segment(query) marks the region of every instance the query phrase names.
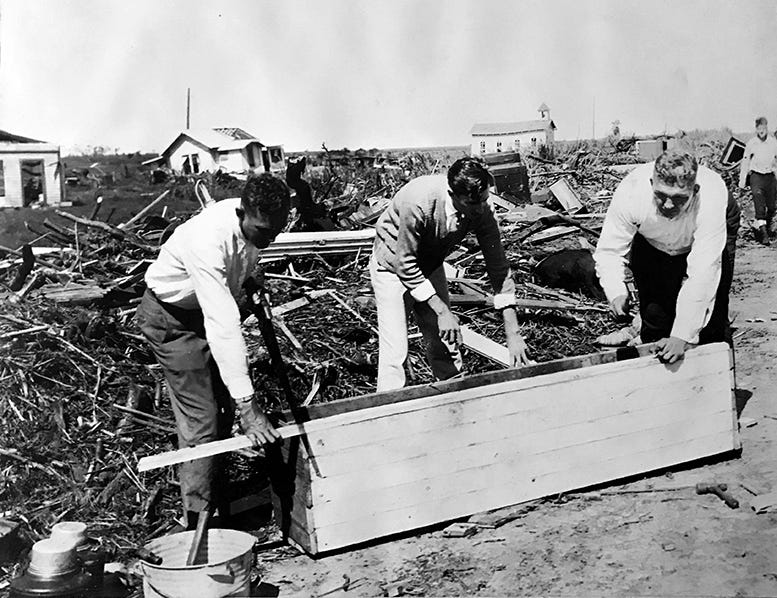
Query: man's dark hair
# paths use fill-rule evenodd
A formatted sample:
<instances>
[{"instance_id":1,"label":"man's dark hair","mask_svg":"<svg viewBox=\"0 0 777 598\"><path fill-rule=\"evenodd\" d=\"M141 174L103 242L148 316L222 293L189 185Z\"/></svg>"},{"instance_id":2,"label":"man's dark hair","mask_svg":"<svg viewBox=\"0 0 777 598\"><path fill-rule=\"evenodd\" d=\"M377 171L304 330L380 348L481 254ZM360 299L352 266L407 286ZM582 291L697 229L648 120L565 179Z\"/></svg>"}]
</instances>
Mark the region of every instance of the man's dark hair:
<instances>
[{"instance_id":1,"label":"man's dark hair","mask_svg":"<svg viewBox=\"0 0 777 598\"><path fill-rule=\"evenodd\" d=\"M280 179L269 173L263 173L249 176L244 186L241 196L243 210L253 214L260 212L271 214L290 211L290 192L288 186Z\"/></svg>"},{"instance_id":2,"label":"man's dark hair","mask_svg":"<svg viewBox=\"0 0 777 598\"><path fill-rule=\"evenodd\" d=\"M654 173L655 177L668 185L679 186L685 188L692 187L695 183L698 170L698 163L695 157L690 153L686 151L672 149L664 152L655 160Z\"/></svg>"},{"instance_id":3,"label":"man's dark hair","mask_svg":"<svg viewBox=\"0 0 777 598\"><path fill-rule=\"evenodd\" d=\"M467 196L474 202L479 202L484 192L489 186L493 184L493 178L483 162L478 157L464 157L455 161L448 171L447 177L450 189L456 195Z\"/></svg>"},{"instance_id":4,"label":"man's dark hair","mask_svg":"<svg viewBox=\"0 0 777 598\"><path fill-rule=\"evenodd\" d=\"M768 124L767 119L766 117L762 116L755 119L755 125L757 126L762 125L766 125Z\"/></svg>"}]
</instances>

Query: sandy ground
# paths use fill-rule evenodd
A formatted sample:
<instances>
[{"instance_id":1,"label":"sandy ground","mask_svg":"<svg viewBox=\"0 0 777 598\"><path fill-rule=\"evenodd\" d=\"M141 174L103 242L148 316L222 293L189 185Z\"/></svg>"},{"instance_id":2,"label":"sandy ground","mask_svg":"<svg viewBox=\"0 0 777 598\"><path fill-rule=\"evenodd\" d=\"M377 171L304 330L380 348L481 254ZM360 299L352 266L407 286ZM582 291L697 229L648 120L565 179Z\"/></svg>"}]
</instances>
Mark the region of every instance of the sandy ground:
<instances>
[{"instance_id":1,"label":"sandy ground","mask_svg":"<svg viewBox=\"0 0 777 598\"><path fill-rule=\"evenodd\" d=\"M496 529L483 529L470 538L444 538L441 527L431 531L317 559L302 555L288 557L289 549L262 554L266 595L295 596L383 596L386 584L401 581L402 589L390 595L457 596L597 595L684 596L777 596L777 514L755 514L748 505L752 496L739 485L744 483L761 491L777 490L777 379L775 363L777 351L777 299L774 281L777 270L777 248L757 245L747 236L739 241L731 310L735 315L737 395L742 417L756 421L752 427L742 426L742 456L684 468L613 487L606 490L690 485L709 479L726 482L742 505L734 511L713 495L697 496L693 490L608 495L596 490L539 502L534 510ZM350 590L342 591L343 574L351 578ZM764 322L745 322L759 317Z\"/></svg>"}]
</instances>

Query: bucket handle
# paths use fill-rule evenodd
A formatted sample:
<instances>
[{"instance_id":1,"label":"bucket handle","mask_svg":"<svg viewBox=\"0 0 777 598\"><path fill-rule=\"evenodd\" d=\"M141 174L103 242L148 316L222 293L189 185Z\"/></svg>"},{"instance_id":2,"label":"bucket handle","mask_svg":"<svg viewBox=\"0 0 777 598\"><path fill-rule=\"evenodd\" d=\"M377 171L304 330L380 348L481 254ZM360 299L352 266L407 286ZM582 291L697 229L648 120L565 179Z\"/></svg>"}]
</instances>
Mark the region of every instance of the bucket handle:
<instances>
[{"instance_id":1,"label":"bucket handle","mask_svg":"<svg viewBox=\"0 0 777 598\"><path fill-rule=\"evenodd\" d=\"M215 581L228 584L233 583L235 578L235 572L231 564L226 563L216 568L214 567L209 567L209 570L205 574Z\"/></svg>"}]
</instances>

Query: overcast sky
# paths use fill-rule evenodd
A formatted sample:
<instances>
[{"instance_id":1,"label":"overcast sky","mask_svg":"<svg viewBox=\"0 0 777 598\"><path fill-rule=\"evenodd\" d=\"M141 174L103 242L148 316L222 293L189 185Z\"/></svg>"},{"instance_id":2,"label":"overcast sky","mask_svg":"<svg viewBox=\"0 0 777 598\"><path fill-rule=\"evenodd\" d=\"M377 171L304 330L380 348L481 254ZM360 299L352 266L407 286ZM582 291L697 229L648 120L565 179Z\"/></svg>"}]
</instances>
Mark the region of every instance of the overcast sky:
<instances>
[{"instance_id":1,"label":"overcast sky","mask_svg":"<svg viewBox=\"0 0 777 598\"><path fill-rule=\"evenodd\" d=\"M681 129L731 127L737 131L751 131L753 116L765 114L777 127L777 2L749 0L545 0L533 1L443 0L211 1L147 0L0 0L0 129L61 144L64 149L100 145L127 151L161 151L185 125L186 88L192 87L192 127L240 126L269 144L282 143L287 150L318 149L323 141L330 147L393 147L467 144L473 123L537 119L537 106L546 101L563 140L593 135L604 136L617 118L624 132L653 133Z\"/></svg>"}]
</instances>

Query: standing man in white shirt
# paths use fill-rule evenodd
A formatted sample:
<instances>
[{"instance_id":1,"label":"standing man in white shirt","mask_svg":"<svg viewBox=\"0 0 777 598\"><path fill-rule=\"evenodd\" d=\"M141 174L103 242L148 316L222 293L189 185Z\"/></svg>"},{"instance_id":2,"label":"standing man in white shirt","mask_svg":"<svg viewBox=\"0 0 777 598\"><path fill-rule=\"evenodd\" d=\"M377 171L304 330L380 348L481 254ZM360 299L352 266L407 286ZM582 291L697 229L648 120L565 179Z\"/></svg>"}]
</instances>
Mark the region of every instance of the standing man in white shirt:
<instances>
[{"instance_id":1,"label":"standing man in white shirt","mask_svg":"<svg viewBox=\"0 0 777 598\"><path fill-rule=\"evenodd\" d=\"M202 211L180 226L164 244L156 261L150 265L145 276L147 290L137 311L136 319L162 368L169 386L180 448L198 445L230 436L236 406L244 433L257 444L274 442L280 437L257 404L248 368L248 353L240 326L241 320L237 300L245 281L252 273L260 254L286 225L289 213L290 193L285 183L267 172L247 179L241 198L225 199ZM214 457L183 463L179 470L182 499L189 529L195 528L200 512L219 509L220 515L229 516L226 504L216 491L219 459Z\"/></svg>"},{"instance_id":2,"label":"standing man in white shirt","mask_svg":"<svg viewBox=\"0 0 777 598\"><path fill-rule=\"evenodd\" d=\"M755 120L756 128L756 136L750 139L746 145L745 152L741 165L739 187L744 189L749 175L755 211L755 217L754 226L757 240L766 245L770 245L771 226L777 204L777 180L774 175L777 167L777 139L768 134L768 125L766 117L760 117Z\"/></svg>"},{"instance_id":3,"label":"standing man in white shirt","mask_svg":"<svg viewBox=\"0 0 777 598\"><path fill-rule=\"evenodd\" d=\"M682 358L689 345L725 341L728 324L728 293L724 282L731 274L727 271L721 276L722 268L729 269L733 267L726 253L726 210L729 192L720 176L706 167L699 167L695 158L688 153L670 150L663 153L656 161L638 166L618 185L607 213L594 256L598 275L613 312L620 317L629 313L629 297L625 283L627 256L631 252L630 265L639 297L642 326L640 333L642 342L656 342L657 355L665 362L672 363Z\"/></svg>"}]
</instances>

